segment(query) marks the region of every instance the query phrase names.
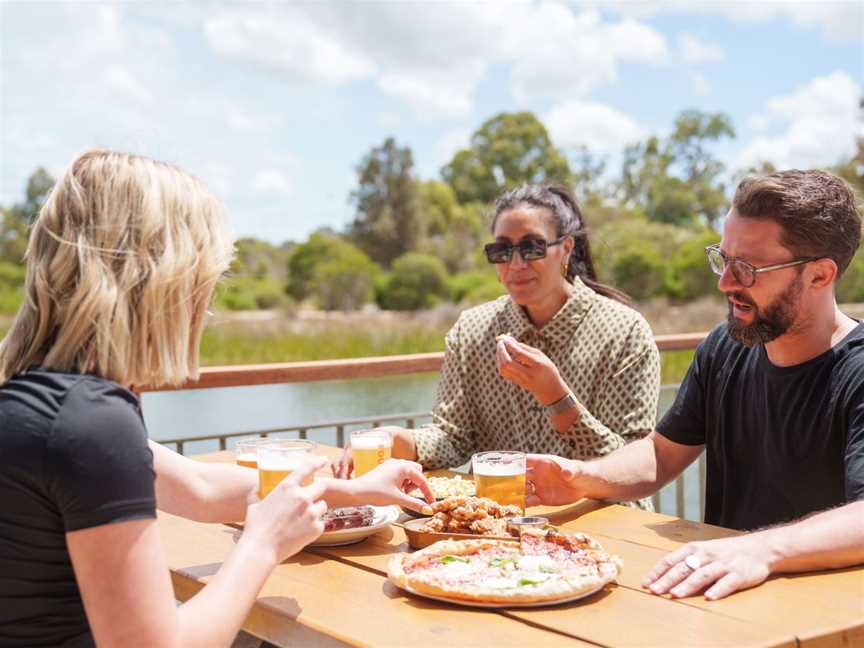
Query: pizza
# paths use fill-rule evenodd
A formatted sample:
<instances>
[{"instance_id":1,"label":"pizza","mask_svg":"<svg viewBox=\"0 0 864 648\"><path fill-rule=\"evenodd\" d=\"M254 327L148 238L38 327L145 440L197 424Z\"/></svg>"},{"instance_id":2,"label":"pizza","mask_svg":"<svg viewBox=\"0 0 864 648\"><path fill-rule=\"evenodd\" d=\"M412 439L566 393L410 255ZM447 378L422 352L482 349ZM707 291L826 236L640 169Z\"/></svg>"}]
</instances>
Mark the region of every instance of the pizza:
<instances>
[{"instance_id":1,"label":"pizza","mask_svg":"<svg viewBox=\"0 0 864 648\"><path fill-rule=\"evenodd\" d=\"M396 554L388 565L388 577L396 586L423 595L449 599L455 602L469 602L493 604L541 604L569 600L598 590L608 583L615 581L622 567L620 558L606 553L596 541L584 534L565 534L552 530L527 529L518 541L483 539L459 540L443 540L411 554Z\"/></svg>"}]
</instances>

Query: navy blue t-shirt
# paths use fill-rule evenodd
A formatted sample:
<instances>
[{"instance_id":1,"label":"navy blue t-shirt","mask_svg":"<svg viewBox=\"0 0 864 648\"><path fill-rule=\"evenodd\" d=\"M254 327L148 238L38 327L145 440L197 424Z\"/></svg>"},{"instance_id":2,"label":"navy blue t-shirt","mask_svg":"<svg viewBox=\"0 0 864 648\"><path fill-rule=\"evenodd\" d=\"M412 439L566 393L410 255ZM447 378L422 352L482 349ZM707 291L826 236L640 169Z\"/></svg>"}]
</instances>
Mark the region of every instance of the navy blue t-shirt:
<instances>
[{"instance_id":1,"label":"navy blue t-shirt","mask_svg":"<svg viewBox=\"0 0 864 648\"><path fill-rule=\"evenodd\" d=\"M860 324L839 344L805 363L788 367L773 366L762 344L750 348L730 338L725 323L715 328L700 345L673 404L656 429L672 441L687 445L706 445L707 464L705 522L744 531L793 520L814 512L864 498L864 324Z\"/></svg>"},{"instance_id":2,"label":"navy blue t-shirt","mask_svg":"<svg viewBox=\"0 0 864 648\"><path fill-rule=\"evenodd\" d=\"M153 459L136 395L116 384L96 376L60 373L33 367L0 387L0 646L86 645L93 643L65 540L67 532L128 520L155 517L155 477Z\"/></svg>"}]
</instances>

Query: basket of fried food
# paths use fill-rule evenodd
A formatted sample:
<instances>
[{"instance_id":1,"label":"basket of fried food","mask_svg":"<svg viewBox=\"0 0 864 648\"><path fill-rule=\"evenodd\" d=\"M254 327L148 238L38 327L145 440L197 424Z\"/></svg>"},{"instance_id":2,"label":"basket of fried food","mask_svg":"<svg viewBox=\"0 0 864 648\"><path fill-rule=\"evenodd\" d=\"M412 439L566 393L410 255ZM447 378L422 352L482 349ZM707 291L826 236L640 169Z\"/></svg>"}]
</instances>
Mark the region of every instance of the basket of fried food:
<instances>
[{"instance_id":1,"label":"basket of fried food","mask_svg":"<svg viewBox=\"0 0 864 648\"><path fill-rule=\"evenodd\" d=\"M427 481L436 501L444 500L449 497L463 497L474 496L476 492L476 487L474 481L458 475L452 477L436 476L427 477ZM419 513L408 508L402 507L403 511L414 517L421 517L430 513ZM418 498L423 499L423 494L419 489L415 489L408 494Z\"/></svg>"},{"instance_id":2,"label":"basket of fried food","mask_svg":"<svg viewBox=\"0 0 864 648\"><path fill-rule=\"evenodd\" d=\"M509 522L509 518L521 516L523 511L517 506L509 505L501 505L491 499L472 496L452 496L436 502L430 507L431 516L408 521L400 525L404 529L410 546L416 549L422 548L443 539L468 539L482 537L502 539L513 539L519 537L519 528Z\"/></svg>"}]
</instances>

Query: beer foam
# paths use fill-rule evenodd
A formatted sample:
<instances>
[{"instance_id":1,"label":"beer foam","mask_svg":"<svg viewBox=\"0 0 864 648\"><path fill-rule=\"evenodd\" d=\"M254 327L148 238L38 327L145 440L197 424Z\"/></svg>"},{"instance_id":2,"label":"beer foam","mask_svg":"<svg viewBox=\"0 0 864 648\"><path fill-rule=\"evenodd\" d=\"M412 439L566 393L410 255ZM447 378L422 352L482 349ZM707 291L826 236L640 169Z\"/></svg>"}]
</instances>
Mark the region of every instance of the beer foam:
<instances>
[{"instance_id":1,"label":"beer foam","mask_svg":"<svg viewBox=\"0 0 864 648\"><path fill-rule=\"evenodd\" d=\"M359 449L369 449L386 448L391 447L392 440L383 435L378 436L374 435L363 435L352 437L351 442L352 448Z\"/></svg>"},{"instance_id":2,"label":"beer foam","mask_svg":"<svg viewBox=\"0 0 864 648\"><path fill-rule=\"evenodd\" d=\"M264 470L276 470L280 471L297 469L309 461L310 455L307 451L299 450L286 453L268 453L259 449L258 454L258 468Z\"/></svg>"},{"instance_id":3,"label":"beer foam","mask_svg":"<svg viewBox=\"0 0 864 648\"><path fill-rule=\"evenodd\" d=\"M478 463L473 466L475 475L492 476L516 476L525 474L525 465L521 462L511 462L509 463Z\"/></svg>"}]
</instances>

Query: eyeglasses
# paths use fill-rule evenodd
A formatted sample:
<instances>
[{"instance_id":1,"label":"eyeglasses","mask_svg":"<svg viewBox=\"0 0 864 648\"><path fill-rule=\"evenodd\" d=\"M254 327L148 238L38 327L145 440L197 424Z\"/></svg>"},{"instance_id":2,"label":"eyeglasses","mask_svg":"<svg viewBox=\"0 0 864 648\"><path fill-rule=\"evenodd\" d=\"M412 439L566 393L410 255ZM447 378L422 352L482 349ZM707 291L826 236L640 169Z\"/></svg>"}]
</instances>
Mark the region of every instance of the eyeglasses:
<instances>
[{"instance_id":1,"label":"eyeglasses","mask_svg":"<svg viewBox=\"0 0 864 648\"><path fill-rule=\"evenodd\" d=\"M716 275L721 276L728 265L734 277L742 286L748 288L754 285L758 273L765 272L797 266L816 260L822 257L804 257L787 262L760 267L755 266L737 257L727 257L720 249L719 245L714 244L705 248L706 253L710 267Z\"/></svg>"},{"instance_id":2,"label":"eyeglasses","mask_svg":"<svg viewBox=\"0 0 864 648\"><path fill-rule=\"evenodd\" d=\"M567 237L561 237L553 241L548 241L541 239L524 239L516 244L502 242L498 242L487 244L484 248L487 259L489 263L498 264L510 262L514 251L517 250L524 261L530 261L542 259L546 256L548 247L560 244Z\"/></svg>"}]
</instances>

